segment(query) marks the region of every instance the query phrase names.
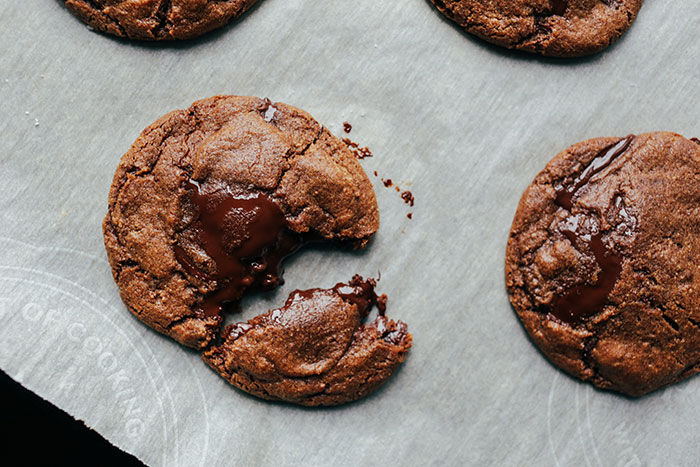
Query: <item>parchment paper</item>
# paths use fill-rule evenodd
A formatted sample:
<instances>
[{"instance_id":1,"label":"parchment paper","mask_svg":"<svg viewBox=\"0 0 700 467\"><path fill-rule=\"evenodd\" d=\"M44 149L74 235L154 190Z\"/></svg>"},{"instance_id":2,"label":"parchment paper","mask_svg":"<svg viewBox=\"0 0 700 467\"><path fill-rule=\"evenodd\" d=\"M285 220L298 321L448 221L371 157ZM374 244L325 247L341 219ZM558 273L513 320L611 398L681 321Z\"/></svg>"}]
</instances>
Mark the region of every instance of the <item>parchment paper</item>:
<instances>
[{"instance_id":1,"label":"parchment paper","mask_svg":"<svg viewBox=\"0 0 700 467\"><path fill-rule=\"evenodd\" d=\"M626 465L694 465L698 458L699 377L635 401L595 389L569 378L547 362L531 344L508 303L503 278L504 249L510 224L522 192L548 160L572 143L591 137L668 130L699 137L700 77L699 2L647 1L631 30L611 49L590 59L549 60L499 49L458 31L425 0L356 1L264 0L236 23L197 41L172 45L133 43L91 32L56 0L0 1L1 193L0 209L0 367L25 386L88 424L116 445L152 465ZM352 139L371 148L375 156L363 161L378 196L383 223L375 241L365 253L306 251L286 264L286 285L275 293L246 300L240 321L281 304L292 289L330 286L357 273L370 276L381 270L380 292L389 294L388 316L407 321L416 341L403 368L377 393L357 403L333 409L305 409L260 401L234 389L201 362L199 355L150 330L132 317L121 303L104 252L101 227L113 172L120 158L144 127L165 113L218 93L263 96L304 108L339 136L345 119L353 125ZM416 205L412 209L371 174L375 171L415 193Z\"/></svg>"}]
</instances>

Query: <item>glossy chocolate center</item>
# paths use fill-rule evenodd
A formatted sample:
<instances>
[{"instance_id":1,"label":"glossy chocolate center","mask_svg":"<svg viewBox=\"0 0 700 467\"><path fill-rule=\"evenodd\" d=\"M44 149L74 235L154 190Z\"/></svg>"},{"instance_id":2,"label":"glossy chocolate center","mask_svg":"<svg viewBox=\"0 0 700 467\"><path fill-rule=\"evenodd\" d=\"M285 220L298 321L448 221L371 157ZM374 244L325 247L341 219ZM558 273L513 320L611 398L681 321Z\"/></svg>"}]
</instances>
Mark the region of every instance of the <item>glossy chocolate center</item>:
<instances>
[{"instance_id":1,"label":"glossy chocolate center","mask_svg":"<svg viewBox=\"0 0 700 467\"><path fill-rule=\"evenodd\" d=\"M550 313L559 320L572 325L577 325L585 318L601 312L622 271L622 258L604 245L602 232L581 232L584 223L571 216L566 220L575 227L562 229L561 233L569 240L576 249L582 252L587 251L593 254L599 270L595 284L581 284L573 287L566 291L556 299ZM573 206L573 199L579 190L588 184L592 177L601 172L628 149L635 136L631 135L602 150L591 162L571 183L556 188L556 205L570 211ZM621 195L616 195L613 201L614 208L624 224L624 233L630 233L635 226L636 221L627 210Z\"/></svg>"},{"instance_id":2,"label":"glossy chocolate center","mask_svg":"<svg viewBox=\"0 0 700 467\"><path fill-rule=\"evenodd\" d=\"M602 310L607 302L608 297L615 285L622 270L621 257L608 250L603 243L602 234L599 232L592 235L587 235L586 244L588 249L593 252L597 264L600 269L596 283L592 285L586 284L580 284L570 289L556 301L554 308L551 313L560 320L573 325L578 324L584 318L592 315ZM562 233L575 245L582 236L573 231L563 229Z\"/></svg>"},{"instance_id":3,"label":"glossy chocolate center","mask_svg":"<svg viewBox=\"0 0 700 467\"><path fill-rule=\"evenodd\" d=\"M261 193L235 194L226 189L206 193L197 181L185 180L184 185L190 194L190 201L196 208L196 218L189 228L197 243L214 263L214 273L204 271L181 246L175 245L175 256L188 273L202 280L216 282L216 291L205 298L198 308L206 316L218 316L227 302L239 300L247 288L254 286L264 289L271 289L283 283L281 262L288 256L299 249L304 243L303 238L289 229L283 212L269 197Z\"/></svg>"},{"instance_id":4,"label":"glossy chocolate center","mask_svg":"<svg viewBox=\"0 0 700 467\"><path fill-rule=\"evenodd\" d=\"M626 151L634 138L634 136L630 135L615 144L604 149L593 159L583 172L576 177L568 186L560 186L556 188L556 203L560 206L567 210L571 210L573 206L573 199L576 193L589 182L592 177L606 168L617 158Z\"/></svg>"}]
</instances>

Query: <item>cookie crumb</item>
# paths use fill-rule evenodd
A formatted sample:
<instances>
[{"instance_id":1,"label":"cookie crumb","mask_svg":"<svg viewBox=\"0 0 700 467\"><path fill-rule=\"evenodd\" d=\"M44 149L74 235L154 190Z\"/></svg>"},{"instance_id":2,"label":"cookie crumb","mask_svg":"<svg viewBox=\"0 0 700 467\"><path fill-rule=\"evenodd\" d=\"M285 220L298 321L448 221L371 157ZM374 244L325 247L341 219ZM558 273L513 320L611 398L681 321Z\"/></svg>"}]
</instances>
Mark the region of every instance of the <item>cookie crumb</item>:
<instances>
[{"instance_id":1,"label":"cookie crumb","mask_svg":"<svg viewBox=\"0 0 700 467\"><path fill-rule=\"evenodd\" d=\"M349 122L345 121L344 123L343 121L343 129L345 133L349 134L352 130L352 126Z\"/></svg>"},{"instance_id":2,"label":"cookie crumb","mask_svg":"<svg viewBox=\"0 0 700 467\"><path fill-rule=\"evenodd\" d=\"M342 140L354 155L358 159L364 159L368 157L373 157L373 154L368 147L360 147L358 143L352 141L348 138L342 138Z\"/></svg>"},{"instance_id":3,"label":"cookie crumb","mask_svg":"<svg viewBox=\"0 0 700 467\"><path fill-rule=\"evenodd\" d=\"M378 173L376 170L373 172L375 177L379 176L378 175Z\"/></svg>"},{"instance_id":4,"label":"cookie crumb","mask_svg":"<svg viewBox=\"0 0 700 467\"><path fill-rule=\"evenodd\" d=\"M401 193L401 197L404 201L404 202L412 207L414 206L415 200L414 196L411 191L405 190L407 191L405 191Z\"/></svg>"},{"instance_id":5,"label":"cookie crumb","mask_svg":"<svg viewBox=\"0 0 700 467\"><path fill-rule=\"evenodd\" d=\"M397 193L401 193L401 197L405 203L413 207L415 203L415 198L413 194L408 190L402 191L401 187L393 182L393 180L389 178L381 178L383 185L388 188L393 188ZM407 214L408 219L412 219L413 212ZM374 171L374 175L378 176L377 171ZM410 183L407 184L410 185Z\"/></svg>"}]
</instances>

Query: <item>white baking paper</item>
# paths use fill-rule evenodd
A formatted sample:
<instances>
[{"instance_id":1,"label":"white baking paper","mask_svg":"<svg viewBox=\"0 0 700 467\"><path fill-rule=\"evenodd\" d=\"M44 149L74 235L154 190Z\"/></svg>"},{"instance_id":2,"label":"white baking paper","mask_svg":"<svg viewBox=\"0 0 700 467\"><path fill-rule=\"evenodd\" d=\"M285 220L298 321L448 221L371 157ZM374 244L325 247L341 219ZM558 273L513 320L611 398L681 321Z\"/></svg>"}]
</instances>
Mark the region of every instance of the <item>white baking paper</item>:
<instances>
[{"instance_id":1,"label":"white baking paper","mask_svg":"<svg viewBox=\"0 0 700 467\"><path fill-rule=\"evenodd\" d=\"M425 0L354 1L264 0L238 21L197 41L167 45L134 43L91 32L56 0L0 0L0 183L0 367L25 386L91 426L113 443L153 466L506 465L580 466L698 465L699 377L637 400L603 392L569 378L547 362L531 344L507 301L503 269L505 243L518 198L539 170L559 151L585 138L664 130L700 137L700 103L700 2L647 1L631 30L610 50L590 58L560 61L505 51L458 31ZM416 342L404 366L380 391L361 401L338 408L308 409L261 401L232 388L201 361L199 355L150 330L130 315L119 299L104 252L101 227L114 168L141 130L161 115L215 94L256 95L302 107L340 136L344 120L353 124L351 138L374 151L362 164L374 182L382 217L381 230L364 253L307 251L287 262L286 285L273 294L247 299L240 321L281 304L292 289L330 286L357 273L370 277L381 271L380 292L390 295L388 315L407 322ZM414 192L417 204L411 209L372 172Z\"/></svg>"}]
</instances>

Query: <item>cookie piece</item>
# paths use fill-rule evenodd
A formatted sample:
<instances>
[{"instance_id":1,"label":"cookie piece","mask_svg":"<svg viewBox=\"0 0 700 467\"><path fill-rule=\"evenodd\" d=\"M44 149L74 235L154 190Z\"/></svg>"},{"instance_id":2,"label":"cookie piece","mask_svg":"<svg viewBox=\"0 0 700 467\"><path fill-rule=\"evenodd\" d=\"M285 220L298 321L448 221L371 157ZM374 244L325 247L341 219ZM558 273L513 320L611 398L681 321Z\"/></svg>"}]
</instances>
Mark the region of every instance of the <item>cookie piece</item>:
<instances>
[{"instance_id":1,"label":"cookie piece","mask_svg":"<svg viewBox=\"0 0 700 467\"><path fill-rule=\"evenodd\" d=\"M631 25L642 5L642 0L521 0L505 1L483 0L431 0L438 10L469 32L492 43L506 47L556 57L572 57L588 55L601 51L618 39Z\"/></svg>"},{"instance_id":2,"label":"cookie piece","mask_svg":"<svg viewBox=\"0 0 700 467\"><path fill-rule=\"evenodd\" d=\"M66 7L81 20L97 30L125 38L145 40L169 40L190 39L225 25L232 19L239 16L255 3L255 0L64 0Z\"/></svg>"},{"instance_id":3,"label":"cookie piece","mask_svg":"<svg viewBox=\"0 0 700 467\"><path fill-rule=\"evenodd\" d=\"M331 289L297 290L290 295L284 307L270 311L247 322L228 326L224 332L224 342L203 352L203 359L216 371L233 385L263 399L284 401L307 406L338 405L358 399L377 389L404 360L412 342L405 323L390 321L383 315L386 297L377 297L374 290L375 282L356 275L349 284L340 283ZM375 303L382 313L370 325L363 325L362 321Z\"/></svg>"},{"instance_id":4,"label":"cookie piece","mask_svg":"<svg viewBox=\"0 0 700 467\"><path fill-rule=\"evenodd\" d=\"M600 387L637 397L700 372L700 262L700 142L676 134L659 132L621 138L599 138L578 143L556 156L535 179L523 195L513 222L506 253L506 282L511 302L532 340L553 363L572 375Z\"/></svg>"},{"instance_id":5,"label":"cookie piece","mask_svg":"<svg viewBox=\"0 0 700 467\"><path fill-rule=\"evenodd\" d=\"M248 288L269 289L281 284L281 261L309 240L333 240L363 247L379 227L379 213L371 183L357 161L344 144L306 113L288 105L252 97L220 96L195 102L189 109L169 113L145 129L118 165L110 191L108 212L102 224L107 254L124 303L142 322L186 345L205 349L218 332L223 308L235 303Z\"/></svg>"}]
</instances>

